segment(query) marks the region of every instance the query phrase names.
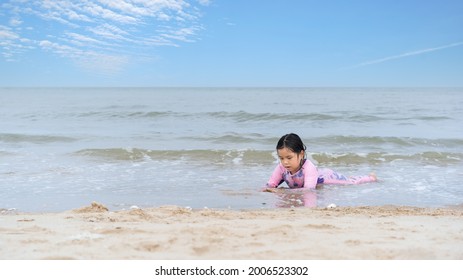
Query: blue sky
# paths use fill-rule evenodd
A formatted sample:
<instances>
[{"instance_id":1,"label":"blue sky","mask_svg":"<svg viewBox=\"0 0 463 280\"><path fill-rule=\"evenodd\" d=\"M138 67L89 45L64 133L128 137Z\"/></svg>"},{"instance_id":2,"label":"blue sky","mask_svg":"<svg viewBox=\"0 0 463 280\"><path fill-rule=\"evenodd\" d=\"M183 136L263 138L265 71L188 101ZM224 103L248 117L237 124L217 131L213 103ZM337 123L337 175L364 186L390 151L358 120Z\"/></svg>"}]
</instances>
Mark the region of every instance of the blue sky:
<instances>
[{"instance_id":1,"label":"blue sky","mask_svg":"<svg viewBox=\"0 0 463 280\"><path fill-rule=\"evenodd\" d=\"M7 0L0 2L0 86L283 86L463 86L463 1L459 0L344 1L276 0L86 0L82 1L60 0Z\"/></svg>"}]
</instances>

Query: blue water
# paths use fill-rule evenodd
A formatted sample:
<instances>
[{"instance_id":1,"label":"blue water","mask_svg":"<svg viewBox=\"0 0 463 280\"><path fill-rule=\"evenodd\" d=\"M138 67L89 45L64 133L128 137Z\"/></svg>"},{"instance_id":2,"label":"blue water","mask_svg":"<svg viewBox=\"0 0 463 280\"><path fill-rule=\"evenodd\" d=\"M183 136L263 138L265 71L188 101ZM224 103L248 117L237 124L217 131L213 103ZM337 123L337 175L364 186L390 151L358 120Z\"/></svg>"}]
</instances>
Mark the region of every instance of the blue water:
<instances>
[{"instance_id":1,"label":"blue water","mask_svg":"<svg viewBox=\"0 0 463 280\"><path fill-rule=\"evenodd\" d=\"M463 204L463 162L463 88L96 88L2 88L0 92L0 208L34 212L67 210L98 201L114 211L132 206L153 207L169 204L192 207L246 209L315 206L323 207L332 203L339 205L405 205L425 207L442 207ZM275 145L280 136L290 132L297 133L302 137L314 162L321 167L329 167L347 175L377 174L380 182L356 186L325 186L309 194L290 192L275 194L260 192L277 163Z\"/></svg>"}]
</instances>

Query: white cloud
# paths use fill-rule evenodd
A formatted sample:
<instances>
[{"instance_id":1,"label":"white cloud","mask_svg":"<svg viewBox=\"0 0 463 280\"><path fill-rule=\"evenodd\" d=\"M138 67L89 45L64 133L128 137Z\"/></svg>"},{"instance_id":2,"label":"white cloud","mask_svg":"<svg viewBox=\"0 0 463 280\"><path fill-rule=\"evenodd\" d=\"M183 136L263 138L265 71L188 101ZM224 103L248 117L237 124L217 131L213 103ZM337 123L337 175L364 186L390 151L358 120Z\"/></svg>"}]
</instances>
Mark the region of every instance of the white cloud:
<instances>
[{"instance_id":1,"label":"white cloud","mask_svg":"<svg viewBox=\"0 0 463 280\"><path fill-rule=\"evenodd\" d=\"M135 1L131 2L122 0L99 0L99 2L105 5L110 8L121 12L138 16L155 16L159 13L164 9L179 10L183 9L186 3L181 1Z\"/></svg>"},{"instance_id":2,"label":"white cloud","mask_svg":"<svg viewBox=\"0 0 463 280\"><path fill-rule=\"evenodd\" d=\"M11 51L13 44L22 45L23 49L27 47L37 47L41 50L54 53L63 58L70 59L81 66L99 65L99 69L117 69L129 62L131 57L133 61L138 61L137 56L143 57L143 61L153 52L150 48L160 46L173 46L178 47L185 43L191 43L197 41L199 32L203 29L200 23L201 15L200 6L208 6L212 1L200 0L85 0L80 1L66 0L40 0L35 1L17 0L10 0L2 5L2 13L10 19L7 23L9 27L0 25L0 49L10 57L15 55ZM111 63L116 66L110 68Z\"/></svg>"},{"instance_id":3,"label":"white cloud","mask_svg":"<svg viewBox=\"0 0 463 280\"><path fill-rule=\"evenodd\" d=\"M198 0L198 2L202 5L207 6L211 4L211 0Z\"/></svg>"},{"instance_id":4,"label":"white cloud","mask_svg":"<svg viewBox=\"0 0 463 280\"><path fill-rule=\"evenodd\" d=\"M161 34L161 37L168 39L172 39L178 41L189 42L193 42L195 41L189 38L195 37L194 36L200 28L195 26L191 27L178 29L169 31L169 33L165 33Z\"/></svg>"},{"instance_id":5,"label":"white cloud","mask_svg":"<svg viewBox=\"0 0 463 280\"><path fill-rule=\"evenodd\" d=\"M130 34L116 26L105 23L105 24L100 25L95 27L90 27L89 30L94 34L98 36L103 39L110 40L127 40L126 36Z\"/></svg>"},{"instance_id":6,"label":"white cloud","mask_svg":"<svg viewBox=\"0 0 463 280\"><path fill-rule=\"evenodd\" d=\"M84 46L89 44L100 45L108 45L107 43L93 38L91 37L76 33L70 32L66 33L66 34L69 38L69 40L67 40L75 45L82 46Z\"/></svg>"},{"instance_id":7,"label":"white cloud","mask_svg":"<svg viewBox=\"0 0 463 280\"><path fill-rule=\"evenodd\" d=\"M6 26L0 25L0 44L1 56L7 61L11 62L17 60L14 58L25 50L31 48L27 45L29 41L28 39L22 38L15 32L10 28Z\"/></svg>"},{"instance_id":8,"label":"white cloud","mask_svg":"<svg viewBox=\"0 0 463 280\"><path fill-rule=\"evenodd\" d=\"M20 19L16 18L11 18L9 22L10 25L13 26L18 26L22 24L22 21Z\"/></svg>"},{"instance_id":9,"label":"white cloud","mask_svg":"<svg viewBox=\"0 0 463 280\"><path fill-rule=\"evenodd\" d=\"M129 59L126 55L116 54L110 54L93 51L87 51L74 47L66 45L55 43L47 40L39 41L39 46L46 50L52 51L57 54L65 58L69 58L78 65L91 71L108 73L109 74L118 72L122 70L129 61Z\"/></svg>"},{"instance_id":10,"label":"white cloud","mask_svg":"<svg viewBox=\"0 0 463 280\"><path fill-rule=\"evenodd\" d=\"M94 72L101 73L110 74L114 74L119 72L123 70L129 62L129 57L120 54L114 55L102 53L92 52L86 52L84 56L79 57L79 59L75 62L82 67Z\"/></svg>"},{"instance_id":11,"label":"white cloud","mask_svg":"<svg viewBox=\"0 0 463 280\"><path fill-rule=\"evenodd\" d=\"M179 47L179 45L166 38L160 37L162 36L156 36L158 37L149 38L143 41L144 45L149 46L166 46Z\"/></svg>"},{"instance_id":12,"label":"white cloud","mask_svg":"<svg viewBox=\"0 0 463 280\"><path fill-rule=\"evenodd\" d=\"M74 59L77 59L85 55L85 51L82 51L81 49L65 45L60 44L46 40L44 40L39 42L39 46L41 47L45 50L50 50L63 57Z\"/></svg>"},{"instance_id":13,"label":"white cloud","mask_svg":"<svg viewBox=\"0 0 463 280\"><path fill-rule=\"evenodd\" d=\"M349 69L357 68L375 64L382 63L387 61L400 59L405 57L414 56L422 54L441 50L445 49L459 46L463 45L463 42L456 42L458 43L454 43L438 47L423 49L415 51L408 52L397 55L390 56L374 60L363 62L348 68Z\"/></svg>"},{"instance_id":14,"label":"white cloud","mask_svg":"<svg viewBox=\"0 0 463 280\"><path fill-rule=\"evenodd\" d=\"M81 12L83 12L87 13L93 17L97 17L97 19L104 20L109 20L123 24L134 24L139 23L139 21L135 16L127 15L123 13L118 13L112 10L106 8L95 3L87 3L83 8Z\"/></svg>"},{"instance_id":15,"label":"white cloud","mask_svg":"<svg viewBox=\"0 0 463 280\"><path fill-rule=\"evenodd\" d=\"M27 14L33 14L45 20L52 21L56 21L60 23L69 25L75 27L79 26L72 21L91 21L91 19L86 15L78 12L79 7L71 1L55 0L57 1L49 0L44 0L31 3L26 7L26 3L22 4L24 5L23 12Z\"/></svg>"},{"instance_id":16,"label":"white cloud","mask_svg":"<svg viewBox=\"0 0 463 280\"><path fill-rule=\"evenodd\" d=\"M5 40L15 40L19 38L20 37L9 28L5 26L1 26L0 24L0 39Z\"/></svg>"}]
</instances>

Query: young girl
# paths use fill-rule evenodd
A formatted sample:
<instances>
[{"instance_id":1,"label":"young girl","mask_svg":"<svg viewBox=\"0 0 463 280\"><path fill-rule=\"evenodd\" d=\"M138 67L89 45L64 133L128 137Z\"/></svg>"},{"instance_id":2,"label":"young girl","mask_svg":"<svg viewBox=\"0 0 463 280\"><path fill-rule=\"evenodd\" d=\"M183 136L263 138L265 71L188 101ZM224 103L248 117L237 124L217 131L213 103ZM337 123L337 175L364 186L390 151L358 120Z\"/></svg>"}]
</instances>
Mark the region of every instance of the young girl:
<instances>
[{"instance_id":1,"label":"young girl","mask_svg":"<svg viewBox=\"0 0 463 280\"><path fill-rule=\"evenodd\" d=\"M276 188L284 182L291 188L305 188L314 189L317 184L358 184L370 182L375 182L377 179L373 173L368 176L353 176L347 177L327 168L317 168L310 160L306 160L305 154L306 148L299 136L293 133L289 133L281 137L276 146L277 152L280 162L275 169L266 186L265 191L272 191L272 188Z\"/></svg>"}]
</instances>

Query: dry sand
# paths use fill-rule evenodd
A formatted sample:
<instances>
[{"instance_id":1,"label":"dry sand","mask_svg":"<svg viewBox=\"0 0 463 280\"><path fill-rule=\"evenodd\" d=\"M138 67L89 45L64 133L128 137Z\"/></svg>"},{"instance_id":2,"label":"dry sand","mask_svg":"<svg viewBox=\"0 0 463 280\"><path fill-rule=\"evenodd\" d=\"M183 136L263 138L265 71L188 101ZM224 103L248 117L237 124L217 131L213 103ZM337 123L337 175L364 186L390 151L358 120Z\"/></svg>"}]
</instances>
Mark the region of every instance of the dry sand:
<instances>
[{"instance_id":1,"label":"dry sand","mask_svg":"<svg viewBox=\"0 0 463 280\"><path fill-rule=\"evenodd\" d=\"M60 213L13 213L3 210L0 216L0 259L106 259L110 260L131 259L319 259L463 259L463 209L437 209L387 206L383 207L338 207L333 209L303 208L240 211L236 210L194 210L171 206L147 209L136 209L112 212L97 202L90 206Z\"/></svg>"}]
</instances>

